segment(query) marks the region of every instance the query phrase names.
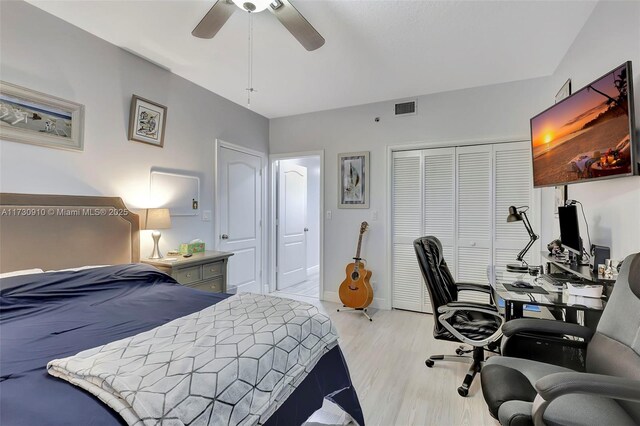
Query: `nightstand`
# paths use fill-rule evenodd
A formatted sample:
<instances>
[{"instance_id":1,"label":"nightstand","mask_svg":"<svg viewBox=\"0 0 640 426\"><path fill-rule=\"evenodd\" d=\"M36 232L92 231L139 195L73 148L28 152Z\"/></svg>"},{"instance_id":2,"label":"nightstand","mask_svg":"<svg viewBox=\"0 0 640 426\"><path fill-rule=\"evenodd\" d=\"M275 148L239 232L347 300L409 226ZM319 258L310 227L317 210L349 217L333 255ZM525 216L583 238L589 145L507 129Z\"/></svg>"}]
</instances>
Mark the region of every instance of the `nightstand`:
<instances>
[{"instance_id":1,"label":"nightstand","mask_svg":"<svg viewBox=\"0 0 640 426\"><path fill-rule=\"evenodd\" d=\"M191 257L173 256L167 256L162 259L152 259L142 258L141 262L155 267L174 278L179 283L186 286L200 290L211 292L226 292L227 286L227 279L226 281L228 259L234 253L214 251L207 251L200 253L194 253ZM173 261L165 260L168 258L177 258Z\"/></svg>"}]
</instances>

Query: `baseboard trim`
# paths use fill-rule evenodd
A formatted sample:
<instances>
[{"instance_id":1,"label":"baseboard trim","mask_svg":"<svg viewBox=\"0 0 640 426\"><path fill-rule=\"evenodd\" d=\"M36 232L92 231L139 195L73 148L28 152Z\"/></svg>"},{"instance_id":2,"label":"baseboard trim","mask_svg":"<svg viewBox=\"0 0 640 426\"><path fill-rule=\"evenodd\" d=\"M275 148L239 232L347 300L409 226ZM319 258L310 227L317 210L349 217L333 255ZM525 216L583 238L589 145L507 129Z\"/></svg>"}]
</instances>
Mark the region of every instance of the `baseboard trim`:
<instances>
[{"instance_id":1,"label":"baseboard trim","mask_svg":"<svg viewBox=\"0 0 640 426\"><path fill-rule=\"evenodd\" d=\"M259 284L257 283L246 283L248 284L243 284L236 287L235 288L235 293L244 292L256 293L260 293L262 289L261 289Z\"/></svg>"},{"instance_id":2,"label":"baseboard trim","mask_svg":"<svg viewBox=\"0 0 640 426\"><path fill-rule=\"evenodd\" d=\"M376 298L375 296L370 306L370 307L383 310L389 310L387 304L386 299L382 298ZM339 296L337 292L324 291L322 300L336 303L341 304Z\"/></svg>"},{"instance_id":3,"label":"baseboard trim","mask_svg":"<svg viewBox=\"0 0 640 426\"><path fill-rule=\"evenodd\" d=\"M319 265L317 265L307 268L307 274L310 275L319 274Z\"/></svg>"}]
</instances>

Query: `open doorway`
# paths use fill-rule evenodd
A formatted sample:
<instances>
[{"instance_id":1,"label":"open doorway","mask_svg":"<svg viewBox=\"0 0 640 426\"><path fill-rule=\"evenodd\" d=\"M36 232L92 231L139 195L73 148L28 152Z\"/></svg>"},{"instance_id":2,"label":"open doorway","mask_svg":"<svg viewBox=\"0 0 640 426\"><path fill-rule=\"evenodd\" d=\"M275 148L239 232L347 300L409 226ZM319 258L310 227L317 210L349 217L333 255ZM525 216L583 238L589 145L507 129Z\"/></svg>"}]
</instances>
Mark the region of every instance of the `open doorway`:
<instances>
[{"instance_id":1,"label":"open doorway","mask_svg":"<svg viewBox=\"0 0 640 426\"><path fill-rule=\"evenodd\" d=\"M272 249L274 254L272 262L274 284L271 289L279 294L300 296L307 298L319 299L321 294L321 244L322 180L321 176L322 162L321 155L308 155L274 158L272 164L272 214L274 218Z\"/></svg>"}]
</instances>

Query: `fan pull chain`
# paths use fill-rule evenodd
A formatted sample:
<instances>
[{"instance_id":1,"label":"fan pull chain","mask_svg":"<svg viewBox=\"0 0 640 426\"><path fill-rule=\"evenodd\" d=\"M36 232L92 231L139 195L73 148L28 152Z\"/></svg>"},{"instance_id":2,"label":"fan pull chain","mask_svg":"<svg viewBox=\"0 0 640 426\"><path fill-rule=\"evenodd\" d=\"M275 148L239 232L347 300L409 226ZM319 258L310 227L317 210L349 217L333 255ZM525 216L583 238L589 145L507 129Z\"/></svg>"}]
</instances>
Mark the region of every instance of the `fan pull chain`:
<instances>
[{"instance_id":1,"label":"fan pull chain","mask_svg":"<svg viewBox=\"0 0 640 426\"><path fill-rule=\"evenodd\" d=\"M253 75L253 17L251 12L249 12L249 21L248 52L248 88L246 89L248 93L247 105L250 109L251 106L251 94L256 91L253 87L253 81L252 83Z\"/></svg>"}]
</instances>

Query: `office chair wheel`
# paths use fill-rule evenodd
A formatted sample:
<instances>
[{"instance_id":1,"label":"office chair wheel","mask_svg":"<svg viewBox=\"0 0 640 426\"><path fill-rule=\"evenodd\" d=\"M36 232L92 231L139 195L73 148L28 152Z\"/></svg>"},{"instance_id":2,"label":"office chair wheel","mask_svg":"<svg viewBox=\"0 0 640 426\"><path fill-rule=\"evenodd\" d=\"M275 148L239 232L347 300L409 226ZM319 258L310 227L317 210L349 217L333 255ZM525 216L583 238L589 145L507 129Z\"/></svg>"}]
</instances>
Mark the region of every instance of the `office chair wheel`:
<instances>
[{"instance_id":1,"label":"office chair wheel","mask_svg":"<svg viewBox=\"0 0 640 426\"><path fill-rule=\"evenodd\" d=\"M434 365L435 364L433 360L429 359L428 358L425 362L426 366L430 368L432 368Z\"/></svg>"},{"instance_id":2,"label":"office chair wheel","mask_svg":"<svg viewBox=\"0 0 640 426\"><path fill-rule=\"evenodd\" d=\"M458 389L457 390L460 396L464 397L468 396L469 390L469 388L463 385L463 386L458 387Z\"/></svg>"}]
</instances>

